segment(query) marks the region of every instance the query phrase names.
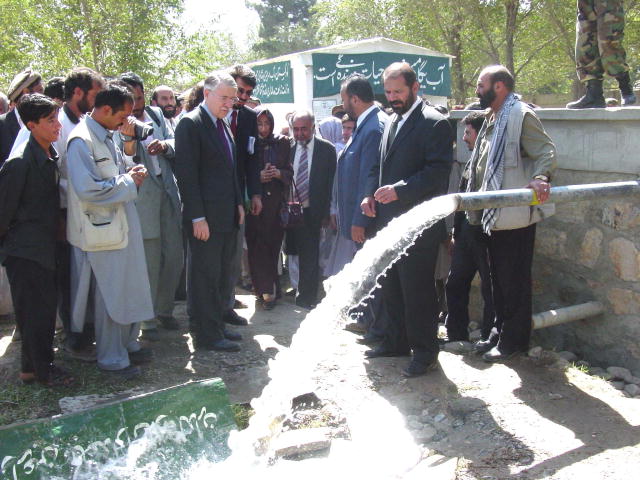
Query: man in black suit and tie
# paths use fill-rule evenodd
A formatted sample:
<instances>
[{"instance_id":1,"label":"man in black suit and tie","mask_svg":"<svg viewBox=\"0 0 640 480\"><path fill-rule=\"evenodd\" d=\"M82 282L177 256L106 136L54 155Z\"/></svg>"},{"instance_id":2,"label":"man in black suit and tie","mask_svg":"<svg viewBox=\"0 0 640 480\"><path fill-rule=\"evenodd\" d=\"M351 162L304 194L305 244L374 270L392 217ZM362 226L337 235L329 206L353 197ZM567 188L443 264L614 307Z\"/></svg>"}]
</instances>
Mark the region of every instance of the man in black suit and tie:
<instances>
[{"instance_id":1,"label":"man in black suit and tie","mask_svg":"<svg viewBox=\"0 0 640 480\"><path fill-rule=\"evenodd\" d=\"M336 152L334 146L327 141L314 135L315 125L315 116L310 111L297 111L292 116L291 121L295 142L291 151L291 160L294 170L295 194L302 205L304 214L304 224L287 232L287 241L293 246L299 257L299 279L295 305L310 309L316 305L320 275L319 266L319 249L320 231L323 221L328 221L331 195L336 166Z\"/></svg>"},{"instance_id":2,"label":"man in black suit and tie","mask_svg":"<svg viewBox=\"0 0 640 480\"><path fill-rule=\"evenodd\" d=\"M245 65L239 64L231 68L229 73L237 83L237 94L235 104L226 116L236 143L237 167L236 171L243 201L246 198L250 200L250 214L259 215L262 209L262 185L260 181L260 169L255 154L255 144L258 138L257 116L254 110L246 105L252 94L257 84L257 79L254 71ZM248 321L233 311L235 301L234 288L241 274L241 265L243 252L244 234L244 227L240 227L238 234L236 253L232 263L230 288L226 295L227 303L224 318L225 322L235 325L246 325Z\"/></svg>"},{"instance_id":3,"label":"man in black suit and tie","mask_svg":"<svg viewBox=\"0 0 640 480\"><path fill-rule=\"evenodd\" d=\"M187 290L190 318L196 349L227 351L240 351L240 346L232 340L240 340L241 336L224 328L223 317L225 306L225 294L229 289L231 260L235 252L238 227L244 222L244 211L236 174L237 162L233 137L224 119L236 99L236 83L231 76L225 73L217 73L206 78L204 84L204 100L202 104L184 117L178 124L175 134L175 172L183 204L183 220L186 231L191 233L188 237L189 248Z\"/></svg>"},{"instance_id":4,"label":"man in black suit and tie","mask_svg":"<svg viewBox=\"0 0 640 480\"><path fill-rule=\"evenodd\" d=\"M0 166L8 158L19 131L24 125L21 119L17 107L5 114L0 115ZM40 74L29 69L27 69L16 75L9 88L7 96L14 106L24 94L35 93L43 93L44 89Z\"/></svg>"},{"instance_id":5,"label":"man in black suit and tie","mask_svg":"<svg viewBox=\"0 0 640 480\"><path fill-rule=\"evenodd\" d=\"M383 73L385 95L395 113L385 128L381 144L379 163L372 168L367 185L367 194L361 205L364 214L376 218L376 230L384 228L390 220L401 215L420 203L433 197L447 193L449 175L452 159L452 129L445 117L417 97L419 88L415 73L408 63L392 63ZM376 348L367 352L367 357L406 355L412 352L412 361L402 373L408 377L421 375L436 366L439 349L437 339L438 305L435 287L434 273L439 243L447 236L444 222L440 221L421 235L405 256L397 260L382 281L382 292L391 320L383 342Z\"/></svg>"}]
</instances>

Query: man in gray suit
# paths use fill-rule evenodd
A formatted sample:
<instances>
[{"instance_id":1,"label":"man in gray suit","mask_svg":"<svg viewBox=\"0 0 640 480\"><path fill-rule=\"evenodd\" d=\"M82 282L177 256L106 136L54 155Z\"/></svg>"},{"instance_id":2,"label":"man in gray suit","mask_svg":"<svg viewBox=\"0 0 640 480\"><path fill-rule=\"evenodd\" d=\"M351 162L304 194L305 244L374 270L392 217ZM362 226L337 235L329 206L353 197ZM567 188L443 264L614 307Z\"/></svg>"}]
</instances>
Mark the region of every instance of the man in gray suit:
<instances>
[{"instance_id":1,"label":"man in gray suit","mask_svg":"<svg viewBox=\"0 0 640 480\"><path fill-rule=\"evenodd\" d=\"M153 132L146 138L120 136L124 142L124 151L131 159L134 164L143 164L149 173L149 179L140 187L136 205L141 225L150 286L156 319L142 323L141 327L143 338L150 340L158 340L158 321L165 329L174 330L179 329L179 325L173 314L175 292L180 278L183 262L183 245L180 219L181 215L180 200L172 166L174 158L174 139L167 126L161 109L157 107L145 107L144 88L143 81L138 75L129 72L121 75L121 80L130 86L134 96L133 116L140 122L153 127Z\"/></svg>"}]
</instances>

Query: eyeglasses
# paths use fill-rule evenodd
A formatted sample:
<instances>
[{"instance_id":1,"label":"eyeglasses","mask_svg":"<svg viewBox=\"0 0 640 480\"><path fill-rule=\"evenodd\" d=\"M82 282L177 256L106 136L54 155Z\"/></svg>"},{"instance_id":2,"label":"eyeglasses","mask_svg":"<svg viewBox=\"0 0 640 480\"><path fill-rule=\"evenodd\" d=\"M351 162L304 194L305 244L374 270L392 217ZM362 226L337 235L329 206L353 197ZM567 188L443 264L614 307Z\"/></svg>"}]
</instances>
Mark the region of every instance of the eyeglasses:
<instances>
[{"instance_id":1,"label":"eyeglasses","mask_svg":"<svg viewBox=\"0 0 640 480\"><path fill-rule=\"evenodd\" d=\"M241 87L238 86L237 89L238 93L241 94L245 94L249 96L251 96L253 93L254 89L245 89Z\"/></svg>"},{"instance_id":2,"label":"eyeglasses","mask_svg":"<svg viewBox=\"0 0 640 480\"><path fill-rule=\"evenodd\" d=\"M226 103L230 102L235 103L238 101L238 97L234 96L235 97L226 96L222 96L214 93L213 95L214 95L221 101L226 104Z\"/></svg>"}]
</instances>

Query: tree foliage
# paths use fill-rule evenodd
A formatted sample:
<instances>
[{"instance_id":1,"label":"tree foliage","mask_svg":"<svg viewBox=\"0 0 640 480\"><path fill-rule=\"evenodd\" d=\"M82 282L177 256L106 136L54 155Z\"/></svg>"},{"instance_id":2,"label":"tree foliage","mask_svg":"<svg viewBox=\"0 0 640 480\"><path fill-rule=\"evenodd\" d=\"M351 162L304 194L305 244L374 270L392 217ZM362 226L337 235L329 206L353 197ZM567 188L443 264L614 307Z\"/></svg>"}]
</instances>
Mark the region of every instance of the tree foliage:
<instances>
[{"instance_id":1,"label":"tree foliage","mask_svg":"<svg viewBox=\"0 0 640 480\"><path fill-rule=\"evenodd\" d=\"M312 16L312 8L317 0L252 0L245 3L259 14L261 22L258 34L259 38L252 48L256 57L274 57L319 46L317 35L317 25Z\"/></svg>"}]
</instances>

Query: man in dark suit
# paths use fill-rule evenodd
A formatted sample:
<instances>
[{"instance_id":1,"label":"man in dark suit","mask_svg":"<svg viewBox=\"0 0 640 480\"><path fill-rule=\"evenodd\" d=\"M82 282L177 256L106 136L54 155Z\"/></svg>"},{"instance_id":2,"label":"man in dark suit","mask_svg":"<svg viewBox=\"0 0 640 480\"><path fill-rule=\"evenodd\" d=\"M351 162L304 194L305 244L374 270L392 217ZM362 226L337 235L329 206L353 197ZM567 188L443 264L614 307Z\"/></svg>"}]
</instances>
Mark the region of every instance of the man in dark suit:
<instances>
[{"instance_id":1,"label":"man in dark suit","mask_svg":"<svg viewBox=\"0 0 640 480\"><path fill-rule=\"evenodd\" d=\"M175 134L175 172L183 204L183 220L186 231L193 233L188 237L189 247L187 290L190 320L195 340L195 347L199 349L225 351L237 351L241 348L233 340L240 340L241 336L225 329L223 319L225 308L225 292L229 291L231 260L235 252L238 226L244 222L244 211L236 174L237 162L232 134L224 120L236 97L236 83L231 76L224 72L206 77L204 85L204 100L202 104L184 117L178 124Z\"/></svg>"},{"instance_id":2,"label":"man in dark suit","mask_svg":"<svg viewBox=\"0 0 640 480\"><path fill-rule=\"evenodd\" d=\"M287 240L293 247L299 257L299 278L296 305L309 309L316 305L320 274L319 267L319 249L320 231L323 221L328 221L331 195L336 166L336 151L331 143L314 135L315 125L314 115L308 111L298 111L293 114L291 121L295 143L291 151L291 161L294 169L295 195L302 205L304 214L304 224L287 232Z\"/></svg>"},{"instance_id":3,"label":"man in dark suit","mask_svg":"<svg viewBox=\"0 0 640 480\"><path fill-rule=\"evenodd\" d=\"M250 99L258 80L253 70L241 63L231 68L229 72L237 84L237 96L233 108L226 116L235 140L238 163L237 173L242 199L250 199L250 214L259 215L262 209L262 186L260 180L260 169L255 154L255 144L258 138L257 119L256 112L245 104ZM230 290L226 293L227 301L227 309L224 316L225 322L236 325L246 325L247 321L233 311L235 303L234 288L241 275L241 267L243 251L244 227L241 226L238 233L236 253L232 263Z\"/></svg>"},{"instance_id":4,"label":"man in dark suit","mask_svg":"<svg viewBox=\"0 0 640 480\"><path fill-rule=\"evenodd\" d=\"M15 108L4 115L0 115L0 166L8 158L20 128L24 125L21 119L17 108ZM32 93L43 93L44 89L40 74L29 69L26 69L14 78L9 88L7 96L14 106L18 101L22 95Z\"/></svg>"},{"instance_id":5,"label":"man in dark suit","mask_svg":"<svg viewBox=\"0 0 640 480\"><path fill-rule=\"evenodd\" d=\"M392 63L383 73L385 95L395 113L385 129L381 143L379 164L372 168L367 186L367 194L361 205L365 214L376 218L376 230L382 229L394 218L403 214L419 203L447 192L452 159L452 136L450 124L441 114L417 97L419 88L415 73L408 63ZM434 273L439 244L446 236L445 224L441 221L423 233L408 250L407 255L397 260L382 281L382 294L391 320L383 341L377 348L367 352L368 357L405 355L412 352L412 361L402 373L408 377L421 375L436 366L439 349L437 339L438 305L435 288Z\"/></svg>"}]
</instances>

